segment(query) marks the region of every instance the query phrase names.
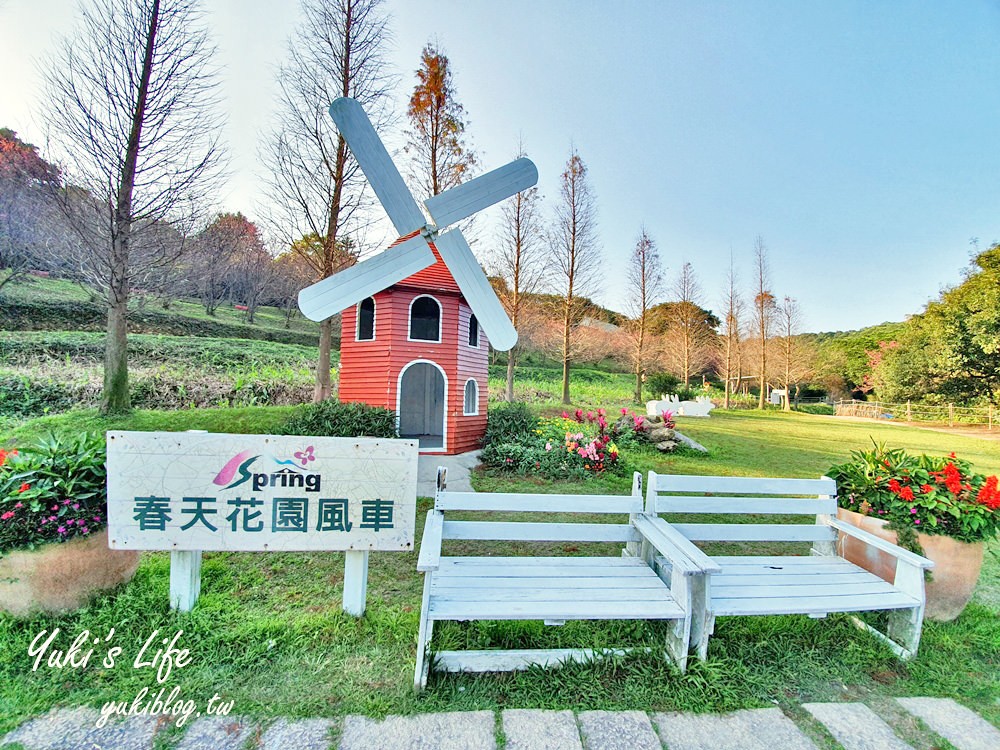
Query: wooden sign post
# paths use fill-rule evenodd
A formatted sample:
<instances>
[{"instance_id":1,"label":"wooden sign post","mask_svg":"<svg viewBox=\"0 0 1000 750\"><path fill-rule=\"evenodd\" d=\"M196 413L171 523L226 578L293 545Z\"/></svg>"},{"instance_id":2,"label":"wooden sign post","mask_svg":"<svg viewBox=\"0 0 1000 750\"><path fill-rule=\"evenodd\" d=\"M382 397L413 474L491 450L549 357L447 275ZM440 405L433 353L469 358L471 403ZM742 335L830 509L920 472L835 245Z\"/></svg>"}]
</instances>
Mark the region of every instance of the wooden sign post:
<instances>
[{"instance_id":1,"label":"wooden sign post","mask_svg":"<svg viewBox=\"0 0 1000 750\"><path fill-rule=\"evenodd\" d=\"M171 607L188 612L200 594L201 551L289 551L345 550L344 610L359 617L365 610L369 551L412 551L414 540L418 444L414 440L116 431L107 433L109 536L110 548L171 551L170 591Z\"/></svg>"}]
</instances>

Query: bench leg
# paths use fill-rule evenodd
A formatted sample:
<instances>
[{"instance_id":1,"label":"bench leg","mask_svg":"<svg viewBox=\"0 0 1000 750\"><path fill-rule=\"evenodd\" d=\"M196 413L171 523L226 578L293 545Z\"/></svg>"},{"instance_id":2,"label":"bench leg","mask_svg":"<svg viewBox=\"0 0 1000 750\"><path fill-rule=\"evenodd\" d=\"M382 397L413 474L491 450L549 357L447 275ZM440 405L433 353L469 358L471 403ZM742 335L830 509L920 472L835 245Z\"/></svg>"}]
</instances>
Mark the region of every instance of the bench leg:
<instances>
[{"instance_id":1,"label":"bench leg","mask_svg":"<svg viewBox=\"0 0 1000 750\"><path fill-rule=\"evenodd\" d=\"M914 609L890 611L887 631L887 635L902 646L908 653L902 658L911 658L916 655L922 631L922 625L925 603L924 573L923 569L898 559L894 585L922 602Z\"/></svg>"},{"instance_id":2,"label":"bench leg","mask_svg":"<svg viewBox=\"0 0 1000 750\"><path fill-rule=\"evenodd\" d=\"M686 671L687 662L691 639L693 612L697 602L693 594L693 588L699 576L692 576L683 574L675 567L671 570L670 579L670 591L672 596L683 608L685 613L683 618L672 622L667 637L667 651L682 673Z\"/></svg>"},{"instance_id":3,"label":"bench leg","mask_svg":"<svg viewBox=\"0 0 1000 750\"><path fill-rule=\"evenodd\" d=\"M704 575L693 576L691 582L691 604L692 626L690 638L691 647L696 650L699 660L704 661L707 657L707 646L709 638L714 630L714 616L709 612L710 594L710 576Z\"/></svg>"},{"instance_id":4,"label":"bench leg","mask_svg":"<svg viewBox=\"0 0 1000 750\"><path fill-rule=\"evenodd\" d=\"M429 603L432 573L428 572L425 577L422 606L421 606L414 680L414 691L418 693L422 692L426 686L431 661L430 646L433 628L433 621L429 619Z\"/></svg>"}]
</instances>

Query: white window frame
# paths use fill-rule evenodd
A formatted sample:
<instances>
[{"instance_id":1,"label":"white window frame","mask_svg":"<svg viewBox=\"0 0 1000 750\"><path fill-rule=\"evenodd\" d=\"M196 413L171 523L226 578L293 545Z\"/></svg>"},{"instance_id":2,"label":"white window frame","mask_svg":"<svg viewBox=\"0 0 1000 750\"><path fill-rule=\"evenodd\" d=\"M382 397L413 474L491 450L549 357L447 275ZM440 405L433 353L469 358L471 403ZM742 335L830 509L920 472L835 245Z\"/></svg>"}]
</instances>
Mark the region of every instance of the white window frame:
<instances>
[{"instance_id":1,"label":"white window frame","mask_svg":"<svg viewBox=\"0 0 1000 750\"><path fill-rule=\"evenodd\" d=\"M443 307L440 301L432 295L428 294L421 294L414 297L410 302L408 311L407 326L407 342L413 342L430 343L437 344L441 343L443 338ZM428 339L419 339L411 338L412 326L412 308L415 302L422 298L428 298L432 300L437 304L439 313L438 337L436 340Z\"/></svg>"},{"instance_id":2,"label":"white window frame","mask_svg":"<svg viewBox=\"0 0 1000 750\"><path fill-rule=\"evenodd\" d=\"M470 311L469 324L469 332L471 335L471 324L474 319L476 323L476 342L474 345L468 343L468 335L466 338L466 342L469 347L479 349L481 346L481 325L474 313Z\"/></svg>"},{"instance_id":3,"label":"white window frame","mask_svg":"<svg viewBox=\"0 0 1000 750\"><path fill-rule=\"evenodd\" d=\"M373 295L357 303L356 310L355 341L360 342L375 341L377 336L377 303ZM362 303L367 299L371 299L373 303L372 330L372 337L369 339L359 339L360 329L360 308Z\"/></svg>"},{"instance_id":4,"label":"white window frame","mask_svg":"<svg viewBox=\"0 0 1000 750\"><path fill-rule=\"evenodd\" d=\"M478 381L474 378L470 378L465 381L463 388L463 416L479 416L479 388ZM475 390L474 407L474 411L466 411L466 395L469 383L473 383Z\"/></svg>"}]
</instances>

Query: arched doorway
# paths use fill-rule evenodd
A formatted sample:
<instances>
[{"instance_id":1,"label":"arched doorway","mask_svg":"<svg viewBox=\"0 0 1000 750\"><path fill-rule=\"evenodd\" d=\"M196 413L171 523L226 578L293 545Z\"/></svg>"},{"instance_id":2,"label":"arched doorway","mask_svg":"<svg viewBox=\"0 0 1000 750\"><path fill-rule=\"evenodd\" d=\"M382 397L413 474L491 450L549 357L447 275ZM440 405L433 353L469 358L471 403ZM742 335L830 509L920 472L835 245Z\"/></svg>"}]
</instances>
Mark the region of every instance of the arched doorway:
<instances>
[{"instance_id":1,"label":"arched doorway","mask_svg":"<svg viewBox=\"0 0 1000 750\"><path fill-rule=\"evenodd\" d=\"M400 436L406 438L419 438L420 450L444 448L446 379L442 370L432 362L419 360L410 363L401 371L398 393L398 411Z\"/></svg>"}]
</instances>

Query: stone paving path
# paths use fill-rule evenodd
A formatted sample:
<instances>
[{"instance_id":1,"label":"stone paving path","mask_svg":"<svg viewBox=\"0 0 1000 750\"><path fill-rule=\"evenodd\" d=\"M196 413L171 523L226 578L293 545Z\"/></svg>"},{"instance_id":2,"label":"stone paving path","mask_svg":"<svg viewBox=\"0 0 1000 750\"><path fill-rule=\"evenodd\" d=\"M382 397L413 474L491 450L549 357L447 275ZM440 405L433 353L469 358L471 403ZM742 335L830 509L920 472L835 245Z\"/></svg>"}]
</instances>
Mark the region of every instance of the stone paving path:
<instances>
[{"instance_id":1,"label":"stone paving path","mask_svg":"<svg viewBox=\"0 0 1000 750\"><path fill-rule=\"evenodd\" d=\"M948 698L899 698L897 712L883 708L884 714L861 703L808 703L793 719L777 708L744 710L725 714L657 713L638 712L517 710L460 712L396 716L380 720L351 715L341 721L313 719L260 722L241 718L199 717L181 730L162 732L171 722L136 716L96 728L99 712L90 708L55 709L0 738L0 748L20 747L29 750L153 750L215 750L664 750L816 750L820 747L840 747L846 750L912 750L913 743L922 748L939 747L944 739L958 750L999 750L1000 731L969 709ZM904 727L892 725L908 713L915 719Z\"/></svg>"},{"instance_id":2,"label":"stone paving path","mask_svg":"<svg viewBox=\"0 0 1000 750\"><path fill-rule=\"evenodd\" d=\"M417 496L434 498L436 490L437 467L444 466L448 471L447 484L449 490L459 492L474 492L470 479L470 473L479 463L480 450L455 455L421 454L418 459L418 479Z\"/></svg>"}]
</instances>

